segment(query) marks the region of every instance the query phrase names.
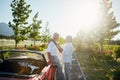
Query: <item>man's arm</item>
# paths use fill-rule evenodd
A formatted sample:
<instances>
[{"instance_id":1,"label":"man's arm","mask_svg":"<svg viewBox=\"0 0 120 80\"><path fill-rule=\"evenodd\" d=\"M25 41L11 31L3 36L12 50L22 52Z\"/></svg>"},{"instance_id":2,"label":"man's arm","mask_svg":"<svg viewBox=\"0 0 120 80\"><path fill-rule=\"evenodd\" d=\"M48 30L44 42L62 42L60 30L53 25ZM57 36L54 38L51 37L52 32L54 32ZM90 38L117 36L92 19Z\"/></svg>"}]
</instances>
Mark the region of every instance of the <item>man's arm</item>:
<instances>
[{"instance_id":1,"label":"man's arm","mask_svg":"<svg viewBox=\"0 0 120 80\"><path fill-rule=\"evenodd\" d=\"M61 46L57 46L58 49L61 54L63 50Z\"/></svg>"},{"instance_id":2,"label":"man's arm","mask_svg":"<svg viewBox=\"0 0 120 80\"><path fill-rule=\"evenodd\" d=\"M48 64L54 64L53 59L52 61L51 53L49 52L47 52L49 62L48 60Z\"/></svg>"}]
</instances>

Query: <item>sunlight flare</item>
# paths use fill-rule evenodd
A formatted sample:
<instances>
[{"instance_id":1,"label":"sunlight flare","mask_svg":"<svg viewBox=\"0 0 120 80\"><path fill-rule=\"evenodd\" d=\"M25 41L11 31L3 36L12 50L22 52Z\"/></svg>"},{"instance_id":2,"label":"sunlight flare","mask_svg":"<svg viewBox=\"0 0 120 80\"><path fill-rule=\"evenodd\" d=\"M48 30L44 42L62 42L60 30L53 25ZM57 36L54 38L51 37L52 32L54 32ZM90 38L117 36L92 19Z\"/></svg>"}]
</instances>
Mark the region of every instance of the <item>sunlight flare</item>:
<instances>
[{"instance_id":1,"label":"sunlight flare","mask_svg":"<svg viewBox=\"0 0 120 80\"><path fill-rule=\"evenodd\" d=\"M85 32L86 32L92 29L94 26L95 25L99 22L99 2L95 0L89 0L91 1L86 0L88 1L84 1L80 3L77 2L72 4L68 4L66 7L64 17L63 25L67 27L65 28L70 30L67 31L72 31L73 33L73 34L81 30Z\"/></svg>"}]
</instances>

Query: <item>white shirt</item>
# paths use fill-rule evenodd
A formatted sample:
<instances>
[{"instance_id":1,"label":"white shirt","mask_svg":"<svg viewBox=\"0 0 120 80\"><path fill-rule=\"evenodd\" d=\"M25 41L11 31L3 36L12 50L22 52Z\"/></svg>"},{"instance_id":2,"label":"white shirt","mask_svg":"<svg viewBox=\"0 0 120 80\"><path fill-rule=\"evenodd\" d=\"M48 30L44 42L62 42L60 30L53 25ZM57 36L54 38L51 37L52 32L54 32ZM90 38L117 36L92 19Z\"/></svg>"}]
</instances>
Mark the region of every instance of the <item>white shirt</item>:
<instances>
[{"instance_id":1,"label":"white shirt","mask_svg":"<svg viewBox=\"0 0 120 80\"><path fill-rule=\"evenodd\" d=\"M71 63L72 59L73 47L72 43L70 42L68 43L66 43L64 49L63 47L62 58L64 63Z\"/></svg>"},{"instance_id":2,"label":"white shirt","mask_svg":"<svg viewBox=\"0 0 120 80\"><path fill-rule=\"evenodd\" d=\"M48 52L52 53L51 54L51 56L57 56L58 50L54 42L52 41L48 44L47 51Z\"/></svg>"}]
</instances>

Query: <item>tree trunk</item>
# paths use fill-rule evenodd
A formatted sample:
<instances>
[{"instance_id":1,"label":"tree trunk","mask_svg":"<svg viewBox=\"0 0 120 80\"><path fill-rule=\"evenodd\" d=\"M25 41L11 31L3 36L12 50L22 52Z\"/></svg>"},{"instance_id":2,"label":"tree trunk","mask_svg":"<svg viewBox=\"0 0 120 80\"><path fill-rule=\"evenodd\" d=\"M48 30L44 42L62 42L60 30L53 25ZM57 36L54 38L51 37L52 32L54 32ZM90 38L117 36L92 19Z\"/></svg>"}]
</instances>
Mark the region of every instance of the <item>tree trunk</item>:
<instances>
[{"instance_id":1,"label":"tree trunk","mask_svg":"<svg viewBox=\"0 0 120 80\"><path fill-rule=\"evenodd\" d=\"M15 49L17 49L17 45L18 43L15 39Z\"/></svg>"},{"instance_id":2,"label":"tree trunk","mask_svg":"<svg viewBox=\"0 0 120 80\"><path fill-rule=\"evenodd\" d=\"M35 39L34 41L34 49L35 47Z\"/></svg>"}]
</instances>

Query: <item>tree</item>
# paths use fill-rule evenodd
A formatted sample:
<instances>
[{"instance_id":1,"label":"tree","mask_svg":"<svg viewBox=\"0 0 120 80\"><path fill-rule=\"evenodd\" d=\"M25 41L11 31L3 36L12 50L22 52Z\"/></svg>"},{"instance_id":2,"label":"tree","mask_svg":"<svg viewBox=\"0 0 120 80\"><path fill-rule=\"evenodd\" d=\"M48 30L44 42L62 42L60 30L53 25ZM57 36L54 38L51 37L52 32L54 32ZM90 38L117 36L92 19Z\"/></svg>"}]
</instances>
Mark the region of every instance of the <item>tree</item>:
<instances>
[{"instance_id":1,"label":"tree","mask_svg":"<svg viewBox=\"0 0 120 80\"><path fill-rule=\"evenodd\" d=\"M47 22L45 28L44 26L44 30L42 32L41 41L45 44L49 41L50 37L50 30L48 26L49 22Z\"/></svg>"},{"instance_id":2,"label":"tree","mask_svg":"<svg viewBox=\"0 0 120 80\"><path fill-rule=\"evenodd\" d=\"M84 38L84 33L85 32L82 31L78 32L76 36L73 40L73 45L74 45L76 50L78 51L82 50L83 44L85 39Z\"/></svg>"},{"instance_id":3,"label":"tree","mask_svg":"<svg viewBox=\"0 0 120 80\"><path fill-rule=\"evenodd\" d=\"M59 45L61 45L65 43L65 39L64 38L60 36L58 41L59 43Z\"/></svg>"},{"instance_id":4,"label":"tree","mask_svg":"<svg viewBox=\"0 0 120 80\"><path fill-rule=\"evenodd\" d=\"M31 24L32 28L31 26L30 39L31 37L34 41L34 48L35 46L35 41L39 39L40 37L40 33L39 29L41 28L41 23L42 21L41 20L37 20L37 19L39 15L38 16L39 13L38 12L34 15L33 19L33 23Z\"/></svg>"},{"instance_id":5,"label":"tree","mask_svg":"<svg viewBox=\"0 0 120 80\"><path fill-rule=\"evenodd\" d=\"M12 22L9 22L9 27L11 27L13 29L14 33L15 47L16 49L17 47L17 45L19 42L24 40L27 39L26 34L30 31L30 27L25 25L29 24L28 23L27 20L29 16L29 14L30 14L32 10L29 9L30 5L27 5L25 1L26 0L13 0L10 6L12 7L11 11L12 9L12 14L13 18Z\"/></svg>"},{"instance_id":6,"label":"tree","mask_svg":"<svg viewBox=\"0 0 120 80\"><path fill-rule=\"evenodd\" d=\"M111 2L108 0L102 0L101 9L101 15L102 13L101 17L100 15L101 19L99 26L98 25L99 28L96 32L97 35L95 35L99 38L98 39L99 44L100 42L101 50L103 50L103 44L105 40L109 41L111 39L117 34L118 34L119 31L112 31L119 26L119 25L116 20L115 16L113 15L113 11L111 11L112 6L112 2Z\"/></svg>"}]
</instances>

